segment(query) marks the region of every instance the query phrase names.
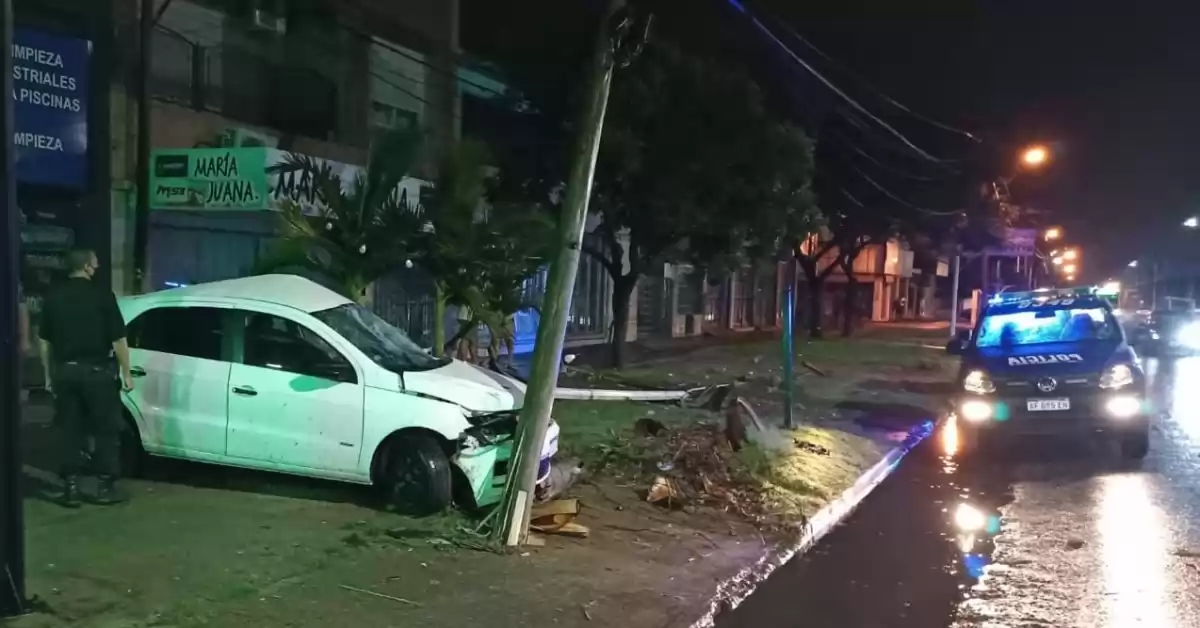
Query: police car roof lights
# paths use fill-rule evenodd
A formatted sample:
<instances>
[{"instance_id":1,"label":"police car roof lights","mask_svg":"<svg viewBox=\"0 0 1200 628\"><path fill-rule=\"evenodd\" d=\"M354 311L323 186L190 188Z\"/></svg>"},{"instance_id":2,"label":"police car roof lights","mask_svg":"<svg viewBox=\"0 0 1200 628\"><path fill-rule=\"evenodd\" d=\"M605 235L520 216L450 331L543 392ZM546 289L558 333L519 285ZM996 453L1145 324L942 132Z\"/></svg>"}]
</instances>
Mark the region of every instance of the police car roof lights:
<instances>
[{"instance_id":1,"label":"police car roof lights","mask_svg":"<svg viewBox=\"0 0 1200 628\"><path fill-rule=\"evenodd\" d=\"M1053 299L1083 298L1096 296L1094 287L1081 288L1041 289L1032 291L1012 292L1004 292L993 295L988 301L989 305L995 305L1016 303L1028 301L1041 301Z\"/></svg>"}]
</instances>

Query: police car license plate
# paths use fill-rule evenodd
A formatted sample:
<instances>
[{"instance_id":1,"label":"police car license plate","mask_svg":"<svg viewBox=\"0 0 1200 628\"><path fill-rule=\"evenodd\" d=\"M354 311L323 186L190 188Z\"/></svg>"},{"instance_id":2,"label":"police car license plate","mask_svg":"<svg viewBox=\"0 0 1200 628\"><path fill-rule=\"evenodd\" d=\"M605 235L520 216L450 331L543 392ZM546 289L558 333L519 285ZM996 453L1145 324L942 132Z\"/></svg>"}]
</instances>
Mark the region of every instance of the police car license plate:
<instances>
[{"instance_id":1,"label":"police car license plate","mask_svg":"<svg viewBox=\"0 0 1200 628\"><path fill-rule=\"evenodd\" d=\"M1060 398L1058 399L1033 399L1027 400L1027 407L1028 411L1062 411L1070 409L1070 400L1067 398Z\"/></svg>"}]
</instances>

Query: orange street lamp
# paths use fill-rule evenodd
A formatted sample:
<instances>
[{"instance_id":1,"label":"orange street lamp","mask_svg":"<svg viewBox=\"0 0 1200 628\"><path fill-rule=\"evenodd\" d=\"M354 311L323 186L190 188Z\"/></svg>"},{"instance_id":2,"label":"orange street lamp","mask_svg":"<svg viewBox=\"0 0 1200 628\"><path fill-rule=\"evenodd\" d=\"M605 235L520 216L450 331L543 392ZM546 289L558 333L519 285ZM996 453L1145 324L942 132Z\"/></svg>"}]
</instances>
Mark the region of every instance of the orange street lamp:
<instances>
[{"instance_id":1,"label":"orange street lamp","mask_svg":"<svg viewBox=\"0 0 1200 628\"><path fill-rule=\"evenodd\" d=\"M1069 261L1072 261L1078 259L1078 251L1075 249L1069 249L1063 252L1063 258Z\"/></svg>"},{"instance_id":2,"label":"orange street lamp","mask_svg":"<svg viewBox=\"0 0 1200 628\"><path fill-rule=\"evenodd\" d=\"M1077 270L1077 266L1074 264L1069 264L1064 266L1063 270L1066 274L1070 275L1074 275Z\"/></svg>"},{"instance_id":3,"label":"orange street lamp","mask_svg":"<svg viewBox=\"0 0 1200 628\"><path fill-rule=\"evenodd\" d=\"M1027 167L1037 168L1044 165L1050 160L1050 152L1045 146L1035 145L1025 149L1021 155L1021 163Z\"/></svg>"},{"instance_id":4,"label":"orange street lamp","mask_svg":"<svg viewBox=\"0 0 1200 628\"><path fill-rule=\"evenodd\" d=\"M1044 239L1047 241L1052 241L1060 239L1062 237L1062 233L1061 228L1057 227L1052 227L1047 229L1044 235Z\"/></svg>"},{"instance_id":5,"label":"orange street lamp","mask_svg":"<svg viewBox=\"0 0 1200 628\"><path fill-rule=\"evenodd\" d=\"M1064 261L1063 257L1059 256L1057 256L1052 258L1052 263L1057 266L1059 266L1063 265Z\"/></svg>"}]
</instances>

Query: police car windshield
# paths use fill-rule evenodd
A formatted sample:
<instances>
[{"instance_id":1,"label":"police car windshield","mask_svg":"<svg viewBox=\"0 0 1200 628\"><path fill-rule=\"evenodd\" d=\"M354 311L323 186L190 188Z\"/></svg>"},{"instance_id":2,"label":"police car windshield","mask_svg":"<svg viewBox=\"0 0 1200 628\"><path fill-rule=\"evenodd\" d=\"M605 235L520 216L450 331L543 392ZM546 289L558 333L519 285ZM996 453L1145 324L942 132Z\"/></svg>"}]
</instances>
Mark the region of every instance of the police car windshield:
<instances>
[{"instance_id":1,"label":"police car windshield","mask_svg":"<svg viewBox=\"0 0 1200 628\"><path fill-rule=\"evenodd\" d=\"M1007 348L1056 343L1073 343L1114 340L1120 337L1118 325L1108 310L1100 306L1078 305L1058 305L1042 306L1017 304L1012 306L1006 306L985 315L976 338L976 346L980 348Z\"/></svg>"}]
</instances>

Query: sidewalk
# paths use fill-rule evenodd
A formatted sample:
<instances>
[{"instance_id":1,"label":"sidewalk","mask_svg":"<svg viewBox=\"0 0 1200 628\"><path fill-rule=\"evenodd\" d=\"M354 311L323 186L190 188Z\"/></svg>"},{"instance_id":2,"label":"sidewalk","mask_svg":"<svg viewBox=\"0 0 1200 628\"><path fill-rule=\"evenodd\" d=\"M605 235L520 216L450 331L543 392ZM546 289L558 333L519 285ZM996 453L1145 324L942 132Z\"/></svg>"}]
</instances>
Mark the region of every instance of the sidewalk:
<instances>
[{"instance_id":1,"label":"sidewalk","mask_svg":"<svg viewBox=\"0 0 1200 628\"><path fill-rule=\"evenodd\" d=\"M797 370L797 417L807 425L793 432L777 431L779 450L750 445L735 454L721 439L723 417L696 409L619 402L561 402L555 406L565 455L583 458L588 480L570 492L584 504L578 521L592 530L588 539L547 536L544 544L507 556L476 550L475 520L456 514L416 521L377 511L366 490L286 477L179 463L152 464L150 479L129 482L135 500L123 506L65 511L33 491L27 501L29 588L44 604L42 613L11 622L13 627L120 626L324 627L333 625L459 627L471 622L496 626L684 627L701 617L721 583L793 545L805 522L893 450L909 428L931 416L923 406L940 375L939 352L919 352L890 335L887 340L832 341L799 346L800 357L826 369L826 376ZM769 422L778 420L778 352L776 340L696 348L682 357L628 370L623 374L677 384L690 379L735 380ZM660 475L679 485L680 501L670 508L646 502L646 490ZM32 457L26 466L31 485L52 490L54 481ZM658 437L640 436L632 428L638 418L651 418L669 429ZM33 421L28 430L30 444L40 442L43 430ZM618 374L600 371L594 375L602 382Z\"/></svg>"}]
</instances>

